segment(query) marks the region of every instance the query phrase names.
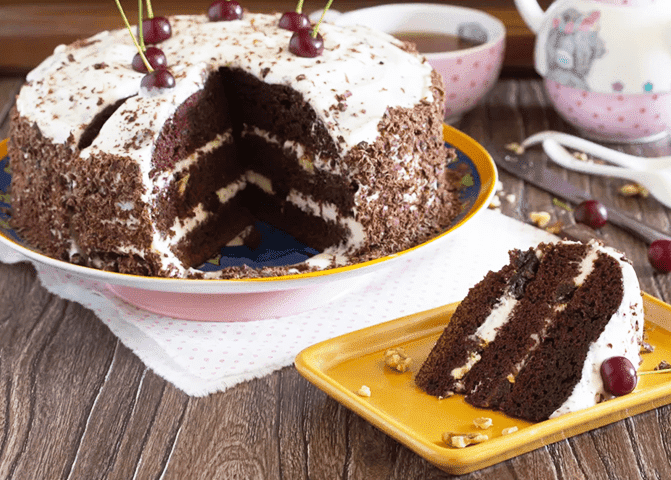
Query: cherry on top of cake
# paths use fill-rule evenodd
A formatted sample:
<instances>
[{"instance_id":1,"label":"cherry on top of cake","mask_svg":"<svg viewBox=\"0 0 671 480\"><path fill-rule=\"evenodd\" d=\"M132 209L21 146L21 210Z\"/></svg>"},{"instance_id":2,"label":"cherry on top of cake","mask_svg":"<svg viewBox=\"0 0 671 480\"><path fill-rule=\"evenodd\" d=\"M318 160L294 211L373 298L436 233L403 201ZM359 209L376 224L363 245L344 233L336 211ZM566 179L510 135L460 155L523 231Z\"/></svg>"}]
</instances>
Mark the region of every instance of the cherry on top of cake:
<instances>
[{"instance_id":1,"label":"cherry on top of cake","mask_svg":"<svg viewBox=\"0 0 671 480\"><path fill-rule=\"evenodd\" d=\"M164 17L155 17L152 10L150 0L146 0L149 19L143 19L142 0L138 1L138 41L133 33L129 22L119 0L114 0L126 27L138 52L131 61L131 65L134 70L145 74L141 81L141 87L149 91L175 87L175 78L167 68L167 59L162 50L153 46L149 52L144 43L158 43L168 39L172 34L169 21Z\"/></svg>"},{"instance_id":2,"label":"cherry on top of cake","mask_svg":"<svg viewBox=\"0 0 671 480\"><path fill-rule=\"evenodd\" d=\"M278 22L278 26L283 29L295 32L301 29L309 29L311 26L311 22L308 16L302 12L303 0L299 0L295 11L284 12Z\"/></svg>"},{"instance_id":3,"label":"cherry on top of cake","mask_svg":"<svg viewBox=\"0 0 671 480\"><path fill-rule=\"evenodd\" d=\"M326 13L331 5L333 0L329 0L324 9L320 19L314 27L300 28L294 31L290 40L289 47L289 51L294 54L301 57L311 58L316 57L321 55L324 49L324 43L323 38L319 33L319 28L322 23ZM302 3L299 2L299 9Z\"/></svg>"},{"instance_id":4,"label":"cherry on top of cake","mask_svg":"<svg viewBox=\"0 0 671 480\"><path fill-rule=\"evenodd\" d=\"M234 0L216 0L208 7L208 17L210 21L228 21L239 20L243 18L243 10L240 4Z\"/></svg>"}]
</instances>

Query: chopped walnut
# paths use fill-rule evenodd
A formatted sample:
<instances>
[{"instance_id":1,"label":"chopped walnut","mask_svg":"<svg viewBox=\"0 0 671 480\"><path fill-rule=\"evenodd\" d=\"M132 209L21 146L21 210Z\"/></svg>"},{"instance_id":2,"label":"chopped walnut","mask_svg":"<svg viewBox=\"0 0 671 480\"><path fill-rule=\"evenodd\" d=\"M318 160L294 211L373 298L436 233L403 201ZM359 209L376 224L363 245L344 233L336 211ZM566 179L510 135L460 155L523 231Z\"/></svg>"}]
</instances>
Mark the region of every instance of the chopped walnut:
<instances>
[{"instance_id":1,"label":"chopped walnut","mask_svg":"<svg viewBox=\"0 0 671 480\"><path fill-rule=\"evenodd\" d=\"M542 211L540 212L531 212L529 216L530 220L536 225L541 228L546 227L551 219L551 215L547 212Z\"/></svg>"},{"instance_id":2,"label":"chopped walnut","mask_svg":"<svg viewBox=\"0 0 671 480\"><path fill-rule=\"evenodd\" d=\"M644 341L644 342L641 343L640 348L640 353L651 353L654 351L655 347L649 343Z\"/></svg>"},{"instance_id":3,"label":"chopped walnut","mask_svg":"<svg viewBox=\"0 0 671 480\"><path fill-rule=\"evenodd\" d=\"M563 223L559 220L552 224L553 225L548 225L545 229L546 231L550 233L557 234L561 233L563 228Z\"/></svg>"},{"instance_id":4,"label":"chopped walnut","mask_svg":"<svg viewBox=\"0 0 671 480\"><path fill-rule=\"evenodd\" d=\"M186 175L176 182L178 187L178 191L180 195L184 195L188 182L189 182L190 174L187 173Z\"/></svg>"},{"instance_id":5,"label":"chopped walnut","mask_svg":"<svg viewBox=\"0 0 671 480\"><path fill-rule=\"evenodd\" d=\"M357 392L358 395L364 397L370 397L371 395L371 391L369 387L365 385L362 385Z\"/></svg>"},{"instance_id":6,"label":"chopped walnut","mask_svg":"<svg viewBox=\"0 0 671 480\"><path fill-rule=\"evenodd\" d=\"M479 428L482 429L487 429L491 427L493 423L492 419L488 417L478 417L473 420L474 425Z\"/></svg>"},{"instance_id":7,"label":"chopped walnut","mask_svg":"<svg viewBox=\"0 0 671 480\"><path fill-rule=\"evenodd\" d=\"M619 193L624 196L629 197L639 196L645 198L649 197L649 191L644 187L638 184L633 183L631 184L625 184L619 189Z\"/></svg>"},{"instance_id":8,"label":"chopped walnut","mask_svg":"<svg viewBox=\"0 0 671 480\"><path fill-rule=\"evenodd\" d=\"M508 194L506 197L507 202L511 204L515 203L516 199L516 195L511 193L512 194Z\"/></svg>"},{"instance_id":9,"label":"chopped walnut","mask_svg":"<svg viewBox=\"0 0 671 480\"><path fill-rule=\"evenodd\" d=\"M459 448L464 448L469 445L481 443L489 439L488 435L480 433L460 433L446 432L442 434L442 439L445 444L452 447Z\"/></svg>"},{"instance_id":10,"label":"chopped walnut","mask_svg":"<svg viewBox=\"0 0 671 480\"><path fill-rule=\"evenodd\" d=\"M588 162L590 159L588 155L584 152L574 152L573 155L576 159L586 162Z\"/></svg>"},{"instance_id":11,"label":"chopped walnut","mask_svg":"<svg viewBox=\"0 0 671 480\"><path fill-rule=\"evenodd\" d=\"M503 435L507 435L515 432L518 431L518 427L517 426L513 426L513 427L504 428L501 433Z\"/></svg>"},{"instance_id":12,"label":"chopped walnut","mask_svg":"<svg viewBox=\"0 0 671 480\"><path fill-rule=\"evenodd\" d=\"M389 367L397 371L401 372L405 372L409 370L412 360L406 353L402 347L394 347L386 350L384 356L385 360L385 364Z\"/></svg>"},{"instance_id":13,"label":"chopped walnut","mask_svg":"<svg viewBox=\"0 0 671 480\"><path fill-rule=\"evenodd\" d=\"M525 152L525 148L522 145L517 142L512 142L505 145L505 149L506 149L519 155L523 154Z\"/></svg>"},{"instance_id":14,"label":"chopped walnut","mask_svg":"<svg viewBox=\"0 0 671 480\"><path fill-rule=\"evenodd\" d=\"M514 384L515 382L515 376L511 373L506 377L509 382L509 383Z\"/></svg>"},{"instance_id":15,"label":"chopped walnut","mask_svg":"<svg viewBox=\"0 0 671 480\"><path fill-rule=\"evenodd\" d=\"M493 209L499 208L501 207L501 203L500 198L496 195L494 195L491 200L488 206L488 208Z\"/></svg>"}]
</instances>

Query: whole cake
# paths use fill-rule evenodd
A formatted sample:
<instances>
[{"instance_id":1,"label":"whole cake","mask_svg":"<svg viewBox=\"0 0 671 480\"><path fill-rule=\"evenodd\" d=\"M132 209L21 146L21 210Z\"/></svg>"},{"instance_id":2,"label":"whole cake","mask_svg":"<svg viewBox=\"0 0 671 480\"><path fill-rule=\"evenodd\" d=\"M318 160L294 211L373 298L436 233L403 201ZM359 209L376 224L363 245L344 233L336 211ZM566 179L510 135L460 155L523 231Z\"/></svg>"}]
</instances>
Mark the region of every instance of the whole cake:
<instances>
[{"instance_id":1,"label":"whole cake","mask_svg":"<svg viewBox=\"0 0 671 480\"><path fill-rule=\"evenodd\" d=\"M280 274L341 265L395 253L423 242L441 231L459 214L458 179L446 168L447 152L442 137L444 95L441 78L410 45L365 27L320 26L325 48L321 57L303 59L287 50L292 32L277 27L279 15L247 14L240 20L211 23L206 16L171 16L172 37L160 44L176 82L174 89L148 90L139 86L144 75L130 68L136 50L127 30L107 31L68 46L61 46L29 75L17 98L11 126L9 152L12 174L12 225L26 241L50 256L110 271L168 277L204 277L197 267L256 221L268 222L322 253L296 267L254 271L238 267L211 274L223 278Z\"/></svg>"},{"instance_id":2,"label":"whole cake","mask_svg":"<svg viewBox=\"0 0 671 480\"><path fill-rule=\"evenodd\" d=\"M417 385L431 395L444 397L456 393L464 394L466 401L474 406L500 410L509 415L531 421L540 421L591 406L613 396L605 390L600 371L601 364L611 357L626 357L636 369L641 363L640 352L644 322L641 293L633 267L621 253L594 241L588 243L562 242L540 245L525 251L510 251L510 263L497 272L490 272L470 290L467 296L459 305L416 377Z\"/></svg>"}]
</instances>

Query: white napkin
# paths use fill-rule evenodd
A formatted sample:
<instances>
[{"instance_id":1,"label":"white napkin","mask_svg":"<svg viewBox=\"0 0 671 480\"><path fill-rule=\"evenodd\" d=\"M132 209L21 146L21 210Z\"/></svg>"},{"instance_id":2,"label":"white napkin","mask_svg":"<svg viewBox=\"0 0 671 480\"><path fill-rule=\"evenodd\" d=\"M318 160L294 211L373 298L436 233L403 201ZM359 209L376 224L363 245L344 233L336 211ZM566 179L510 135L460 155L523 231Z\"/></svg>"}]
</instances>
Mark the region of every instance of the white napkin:
<instances>
[{"instance_id":1,"label":"white napkin","mask_svg":"<svg viewBox=\"0 0 671 480\"><path fill-rule=\"evenodd\" d=\"M317 309L282 318L247 322L225 323L186 321L149 313L128 304L116 297L101 283L76 277L59 269L34 262L0 243L0 261L7 263L30 261L34 264L42 284L47 290L62 298L77 302L93 311L127 347L131 349L148 367L189 395L202 396L229 388L243 381L262 376L292 364L295 357L301 350L317 342L369 326L457 301L463 298L471 287L490 270L496 270L508 262L508 251L513 248L527 248L543 241L551 241L557 238L542 230L486 209L464 225L448 235L442 249L422 255L421 250L396 268L378 271L363 289L339 298Z\"/></svg>"}]
</instances>

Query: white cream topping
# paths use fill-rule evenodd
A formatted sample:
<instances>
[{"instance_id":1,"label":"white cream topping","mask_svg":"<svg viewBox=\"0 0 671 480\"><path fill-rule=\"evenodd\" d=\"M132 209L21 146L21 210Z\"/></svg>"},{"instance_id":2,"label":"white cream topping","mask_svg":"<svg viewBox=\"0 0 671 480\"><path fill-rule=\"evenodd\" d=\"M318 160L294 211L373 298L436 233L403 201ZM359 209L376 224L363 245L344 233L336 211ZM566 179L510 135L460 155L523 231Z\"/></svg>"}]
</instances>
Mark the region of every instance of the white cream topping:
<instances>
[{"instance_id":1,"label":"white cream topping","mask_svg":"<svg viewBox=\"0 0 671 480\"><path fill-rule=\"evenodd\" d=\"M119 129L111 139L99 141L100 150L124 146L138 132L147 129L146 136L155 140L163 124L183 101L202 87L210 72L223 65L244 70L268 83L292 86L312 105L319 119L329 126L334 140L345 151L363 141L372 143L378 136L377 126L388 106L412 107L424 99L432 101L430 66L423 58L403 51L400 42L389 35L362 26L342 27L323 23L319 30L324 39L324 53L318 58L300 58L287 51L291 32L276 27L279 15L247 14L241 21L210 23L204 15L171 17L172 38L160 43L176 79L176 87L151 94L140 89L140 81L144 74L133 71L129 63L136 52L126 29L101 33L75 45L57 48L52 56L30 73L17 101L17 108L22 115L37 123L43 134L58 143L64 143L72 132L76 143L85 128L100 110L122 98L133 97L109 119ZM130 154L139 161L147 161L151 151L139 150ZM128 117L130 111L138 117Z\"/></svg>"},{"instance_id":2,"label":"white cream topping","mask_svg":"<svg viewBox=\"0 0 671 480\"><path fill-rule=\"evenodd\" d=\"M590 346L580 380L567 400L552 414L550 418L589 407L603 399L613 398L605 391L600 373L600 365L607 359L614 356L625 356L637 369L640 363L640 343L643 337L644 315L640 288L634 268L631 264L623 260L623 254L610 247L600 245L595 242L590 242L594 250L607 254L618 261L622 269L624 291L622 302L618 310L613 316L596 342Z\"/></svg>"}]
</instances>

